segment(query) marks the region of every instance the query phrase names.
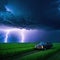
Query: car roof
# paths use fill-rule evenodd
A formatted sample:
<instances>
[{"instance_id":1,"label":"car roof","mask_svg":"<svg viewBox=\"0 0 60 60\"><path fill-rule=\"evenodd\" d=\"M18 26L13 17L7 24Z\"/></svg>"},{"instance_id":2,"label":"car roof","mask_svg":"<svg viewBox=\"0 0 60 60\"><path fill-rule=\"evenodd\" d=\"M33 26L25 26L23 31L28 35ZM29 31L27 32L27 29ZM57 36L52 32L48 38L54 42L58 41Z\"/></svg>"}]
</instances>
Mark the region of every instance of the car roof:
<instances>
[{"instance_id":1,"label":"car roof","mask_svg":"<svg viewBox=\"0 0 60 60\"><path fill-rule=\"evenodd\" d=\"M37 45L46 45L46 42L41 42Z\"/></svg>"}]
</instances>

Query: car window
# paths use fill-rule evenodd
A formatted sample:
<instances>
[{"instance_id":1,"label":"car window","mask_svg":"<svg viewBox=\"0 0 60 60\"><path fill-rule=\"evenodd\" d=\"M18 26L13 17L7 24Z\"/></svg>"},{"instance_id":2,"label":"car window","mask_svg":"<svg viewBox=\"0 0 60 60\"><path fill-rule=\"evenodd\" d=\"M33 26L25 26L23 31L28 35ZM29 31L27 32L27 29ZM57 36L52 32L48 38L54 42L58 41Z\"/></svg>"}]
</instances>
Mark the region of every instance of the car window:
<instances>
[{"instance_id":1,"label":"car window","mask_svg":"<svg viewBox=\"0 0 60 60\"><path fill-rule=\"evenodd\" d=\"M40 45L46 45L46 43L42 42L40 43L38 44Z\"/></svg>"}]
</instances>

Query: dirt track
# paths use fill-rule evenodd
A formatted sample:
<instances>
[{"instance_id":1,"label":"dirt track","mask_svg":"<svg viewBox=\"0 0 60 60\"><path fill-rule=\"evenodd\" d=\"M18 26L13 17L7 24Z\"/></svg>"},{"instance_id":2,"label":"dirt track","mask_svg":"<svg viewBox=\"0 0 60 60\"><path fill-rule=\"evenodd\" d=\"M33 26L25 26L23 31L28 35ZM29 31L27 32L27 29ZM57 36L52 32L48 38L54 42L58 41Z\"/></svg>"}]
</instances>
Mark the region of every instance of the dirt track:
<instances>
[{"instance_id":1,"label":"dirt track","mask_svg":"<svg viewBox=\"0 0 60 60\"><path fill-rule=\"evenodd\" d=\"M40 51L41 50L35 50L34 48L34 50L27 52L20 54L22 53L18 53L16 56L16 54L12 56L8 56L7 58L3 58L0 60L20 60L21 57L32 54Z\"/></svg>"}]
</instances>

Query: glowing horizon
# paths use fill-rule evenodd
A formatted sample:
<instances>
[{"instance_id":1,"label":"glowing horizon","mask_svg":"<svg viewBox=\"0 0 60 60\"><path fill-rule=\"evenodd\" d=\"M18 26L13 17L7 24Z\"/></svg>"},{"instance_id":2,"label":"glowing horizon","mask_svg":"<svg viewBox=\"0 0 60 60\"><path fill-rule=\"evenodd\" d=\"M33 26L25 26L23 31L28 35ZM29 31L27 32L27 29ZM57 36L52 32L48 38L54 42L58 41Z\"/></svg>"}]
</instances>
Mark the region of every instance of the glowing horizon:
<instances>
[{"instance_id":1,"label":"glowing horizon","mask_svg":"<svg viewBox=\"0 0 60 60\"><path fill-rule=\"evenodd\" d=\"M2 31L6 32L4 42L5 43L9 42L8 41L8 36L9 38L8 34L9 36L10 32L14 31L12 32L16 31L20 33L18 34L21 34L21 42L19 39L19 42L23 43L25 38L24 35L24 31L26 31L26 29L22 29L16 28L11 28L9 29L0 29L0 31Z\"/></svg>"},{"instance_id":2,"label":"glowing horizon","mask_svg":"<svg viewBox=\"0 0 60 60\"><path fill-rule=\"evenodd\" d=\"M29 42L30 41L30 42L35 40L37 40L37 37L39 38L42 38L42 36L45 34L46 31L41 29L39 31L38 29L29 29L29 30L24 28L14 28L14 27L0 26L0 32L2 32L5 33L5 38L4 38L4 41L3 41L4 43L8 43L9 41L8 41L8 38L9 38L10 34L12 33L12 34L15 34L15 33L18 34L16 35L18 37L18 41L17 42L19 42L19 43ZM36 37L36 36L38 36ZM40 36L40 37L39 37Z\"/></svg>"}]
</instances>

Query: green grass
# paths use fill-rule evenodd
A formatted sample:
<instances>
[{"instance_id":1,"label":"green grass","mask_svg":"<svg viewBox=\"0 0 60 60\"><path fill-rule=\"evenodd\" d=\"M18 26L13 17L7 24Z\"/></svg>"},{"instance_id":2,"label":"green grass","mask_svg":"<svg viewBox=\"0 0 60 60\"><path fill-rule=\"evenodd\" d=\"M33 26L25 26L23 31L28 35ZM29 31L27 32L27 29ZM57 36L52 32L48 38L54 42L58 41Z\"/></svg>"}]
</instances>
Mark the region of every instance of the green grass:
<instances>
[{"instance_id":1,"label":"green grass","mask_svg":"<svg viewBox=\"0 0 60 60\"><path fill-rule=\"evenodd\" d=\"M34 50L34 46L37 44L34 43L11 43L7 44L0 44L0 57L5 57L3 58L10 56L11 57L15 55L17 56L23 54L27 52L33 51ZM32 59L37 60L46 60L51 56L60 51L60 43L54 43L52 49L47 50L43 51L36 52L22 57L17 58L20 60L34 60Z\"/></svg>"},{"instance_id":2,"label":"green grass","mask_svg":"<svg viewBox=\"0 0 60 60\"><path fill-rule=\"evenodd\" d=\"M0 55L1 57L8 56L13 56L15 54L16 55L20 53L21 54L25 52L32 51L35 44L29 43L20 43L22 44L16 43L11 43L9 44L0 44Z\"/></svg>"},{"instance_id":3,"label":"green grass","mask_svg":"<svg viewBox=\"0 0 60 60\"><path fill-rule=\"evenodd\" d=\"M60 60L60 52L57 53L46 60Z\"/></svg>"},{"instance_id":4,"label":"green grass","mask_svg":"<svg viewBox=\"0 0 60 60\"><path fill-rule=\"evenodd\" d=\"M28 55L21 58L21 60L46 60L52 55L58 52L59 50L60 52L60 43L55 43L52 48L52 49L47 50L43 51L42 51Z\"/></svg>"}]
</instances>

